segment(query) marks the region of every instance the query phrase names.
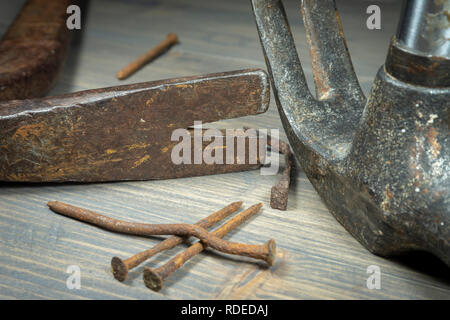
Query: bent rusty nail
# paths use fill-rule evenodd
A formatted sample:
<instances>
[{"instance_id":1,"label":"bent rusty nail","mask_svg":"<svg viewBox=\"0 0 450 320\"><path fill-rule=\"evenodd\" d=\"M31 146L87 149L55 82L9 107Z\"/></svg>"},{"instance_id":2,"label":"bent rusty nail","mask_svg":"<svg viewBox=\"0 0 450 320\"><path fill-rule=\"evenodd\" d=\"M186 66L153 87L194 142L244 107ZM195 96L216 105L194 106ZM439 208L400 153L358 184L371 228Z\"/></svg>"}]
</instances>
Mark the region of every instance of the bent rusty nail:
<instances>
[{"instance_id":1,"label":"bent rusty nail","mask_svg":"<svg viewBox=\"0 0 450 320\"><path fill-rule=\"evenodd\" d=\"M287 208L290 180L291 169L293 163L292 154L290 150L289 144L279 139L274 142L274 138L268 135L267 143L273 149L279 153L284 155L285 159L285 168L282 173L282 176L280 180L276 185L271 188L271 193L270 204L271 208L285 211Z\"/></svg>"},{"instance_id":2,"label":"bent rusty nail","mask_svg":"<svg viewBox=\"0 0 450 320\"><path fill-rule=\"evenodd\" d=\"M163 280L183 265L187 261L204 250L208 246L201 242L197 242L184 251L173 258L162 266L155 269L148 267L144 269L143 277L145 285L149 288L155 291L159 291L163 285ZM252 206L231 219L228 222L212 233L215 237L222 238L229 232L247 220L259 211L263 204L260 203ZM271 261L268 265L272 265L275 258L276 246L275 248L275 243L272 239L269 243L271 255Z\"/></svg>"},{"instance_id":3,"label":"bent rusty nail","mask_svg":"<svg viewBox=\"0 0 450 320\"><path fill-rule=\"evenodd\" d=\"M0 103L0 181L33 182L63 182L67 181L88 182L130 180L164 179L236 171L259 167L255 165L206 164L203 160L201 165L177 164L172 161L172 149L184 141L183 131L178 137L174 129L184 129L193 125L195 121L212 122L219 120L263 113L267 110L269 99L269 86L267 74L258 68L236 71L148 82L86 91L32 100L16 100Z\"/></svg>"},{"instance_id":4,"label":"bent rusty nail","mask_svg":"<svg viewBox=\"0 0 450 320\"><path fill-rule=\"evenodd\" d=\"M111 218L94 212L57 201L48 202L48 206L56 213L60 214L85 222L92 224L101 228L115 232L142 236L163 235L194 236L215 250L225 253L237 255L245 256L266 261L267 264L272 265L273 261L273 251L275 247L275 243L273 239L268 241L263 245L252 245L227 241L218 238L199 226L188 224L152 224L129 222Z\"/></svg>"},{"instance_id":5,"label":"bent rusty nail","mask_svg":"<svg viewBox=\"0 0 450 320\"><path fill-rule=\"evenodd\" d=\"M185 238L177 236L173 236L161 242L160 242L150 249L143 251L127 259L123 260L118 257L112 257L111 264L113 274L116 279L121 282L125 280L129 270L136 267L156 254L174 247L183 242ZM238 201L230 204L222 209L199 221L194 225L204 228L208 228L220 221L239 209L242 205L242 201Z\"/></svg>"},{"instance_id":6,"label":"bent rusty nail","mask_svg":"<svg viewBox=\"0 0 450 320\"><path fill-rule=\"evenodd\" d=\"M67 15L66 10L70 4L76 3L76 1L66 0L51 1L45 0L28 0L0 42L0 101L30 98L44 95L54 84L64 62L71 37L71 33L66 24Z\"/></svg>"}]
</instances>

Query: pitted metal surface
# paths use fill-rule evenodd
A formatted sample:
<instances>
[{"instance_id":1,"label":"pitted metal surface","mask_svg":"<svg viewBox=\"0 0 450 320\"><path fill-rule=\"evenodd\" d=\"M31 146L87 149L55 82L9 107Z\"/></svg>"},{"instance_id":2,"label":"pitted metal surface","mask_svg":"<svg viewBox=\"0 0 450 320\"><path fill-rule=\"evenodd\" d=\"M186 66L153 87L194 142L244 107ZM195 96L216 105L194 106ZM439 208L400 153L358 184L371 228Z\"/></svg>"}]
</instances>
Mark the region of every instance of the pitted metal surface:
<instances>
[{"instance_id":1,"label":"pitted metal surface","mask_svg":"<svg viewBox=\"0 0 450 320\"><path fill-rule=\"evenodd\" d=\"M313 68L316 96L312 96L307 86L281 0L252 0L255 19L281 119L296 157L329 210L336 218L358 241L375 254L387 256L411 250L423 250L432 252L450 266L450 163L449 112L450 90L448 86L423 87L396 78L381 67L367 101L362 93L350 59L336 6L333 0L318 1L302 0L302 10ZM444 57L436 60L437 66L449 63Z\"/></svg>"}]
</instances>

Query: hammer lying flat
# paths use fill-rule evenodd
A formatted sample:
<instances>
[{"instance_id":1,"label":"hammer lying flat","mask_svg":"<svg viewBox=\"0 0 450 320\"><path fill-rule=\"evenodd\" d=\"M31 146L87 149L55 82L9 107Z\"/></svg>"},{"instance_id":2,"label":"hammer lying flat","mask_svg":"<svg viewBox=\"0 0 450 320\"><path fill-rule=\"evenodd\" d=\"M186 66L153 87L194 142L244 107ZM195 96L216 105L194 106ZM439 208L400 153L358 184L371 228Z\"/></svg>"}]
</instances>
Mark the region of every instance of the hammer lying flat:
<instances>
[{"instance_id":1,"label":"hammer lying flat","mask_svg":"<svg viewBox=\"0 0 450 320\"><path fill-rule=\"evenodd\" d=\"M172 132L178 128L187 128L197 121L208 122L262 113L267 110L269 99L269 84L266 72L256 69L252 69L183 78L164 80L84 91L51 97L23 100L12 100L0 103L0 181L40 182L137 180L171 178L238 171L256 168L260 164L211 164L177 165L171 161L171 150L178 143L171 141Z\"/></svg>"},{"instance_id":2,"label":"hammer lying flat","mask_svg":"<svg viewBox=\"0 0 450 320\"><path fill-rule=\"evenodd\" d=\"M41 99L19 100L12 99L34 98L45 94L55 82L69 45L70 33L66 26L66 9L72 1L28 0L0 43L0 102L0 130L0 181L40 182L137 180L180 177L246 170L259 167L262 159L257 159L256 163L237 164L237 154L233 164L176 164L171 160L172 148L178 143L171 140L171 133L178 128L186 128L198 121L207 122L261 113L267 109L269 98L269 86L266 74L260 70L247 70L151 82L92 90ZM199 144L191 143L193 155L198 148L201 153L207 144L203 141ZM244 137L247 149L252 137Z\"/></svg>"}]
</instances>

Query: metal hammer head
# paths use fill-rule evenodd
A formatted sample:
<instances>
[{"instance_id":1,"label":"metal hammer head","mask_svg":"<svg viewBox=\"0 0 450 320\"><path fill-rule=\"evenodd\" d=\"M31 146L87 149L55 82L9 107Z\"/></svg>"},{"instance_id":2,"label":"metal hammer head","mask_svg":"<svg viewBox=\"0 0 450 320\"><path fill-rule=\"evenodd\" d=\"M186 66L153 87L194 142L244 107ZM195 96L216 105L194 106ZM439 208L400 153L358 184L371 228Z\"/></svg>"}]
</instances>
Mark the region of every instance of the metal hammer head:
<instances>
[{"instance_id":1,"label":"metal hammer head","mask_svg":"<svg viewBox=\"0 0 450 320\"><path fill-rule=\"evenodd\" d=\"M367 101L361 90L351 62L334 0L302 0L302 11L312 62L316 94L316 98L309 92L281 0L252 0L254 15L281 119L297 159L332 214L357 240L373 253L385 256L411 250L423 250L432 252L450 266L450 154L449 117L450 91L448 82L449 58L423 54L405 47L394 38L385 65L380 69ZM442 81L427 81L430 77Z\"/></svg>"}]
</instances>

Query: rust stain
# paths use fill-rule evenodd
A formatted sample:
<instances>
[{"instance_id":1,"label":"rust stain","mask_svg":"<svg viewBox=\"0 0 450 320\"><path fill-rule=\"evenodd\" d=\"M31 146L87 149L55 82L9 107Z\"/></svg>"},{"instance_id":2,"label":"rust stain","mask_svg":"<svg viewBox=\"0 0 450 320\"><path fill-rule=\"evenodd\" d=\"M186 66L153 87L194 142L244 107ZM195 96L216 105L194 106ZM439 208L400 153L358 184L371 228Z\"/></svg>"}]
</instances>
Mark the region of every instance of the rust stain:
<instances>
[{"instance_id":1,"label":"rust stain","mask_svg":"<svg viewBox=\"0 0 450 320\"><path fill-rule=\"evenodd\" d=\"M340 35L345 42L345 35L343 29L342 23L340 17L340 16L337 10L335 12L337 22L339 27L339 31Z\"/></svg>"},{"instance_id":2,"label":"rust stain","mask_svg":"<svg viewBox=\"0 0 450 320\"><path fill-rule=\"evenodd\" d=\"M146 148L150 146L150 144L144 143L135 143L137 144L133 144L125 147L129 148L127 149L130 150Z\"/></svg>"},{"instance_id":3,"label":"rust stain","mask_svg":"<svg viewBox=\"0 0 450 320\"><path fill-rule=\"evenodd\" d=\"M178 88L183 88L185 89L192 88L192 85L188 84L179 84L175 86Z\"/></svg>"},{"instance_id":4,"label":"rust stain","mask_svg":"<svg viewBox=\"0 0 450 320\"><path fill-rule=\"evenodd\" d=\"M438 131L433 127L432 127L428 129L426 134L428 142L430 143L431 147L431 152L434 158L437 158L440 153L441 147L436 138L438 134Z\"/></svg>"},{"instance_id":5,"label":"rust stain","mask_svg":"<svg viewBox=\"0 0 450 320\"><path fill-rule=\"evenodd\" d=\"M388 186L386 186L385 191L385 196L381 204L381 208L385 211L389 211L390 207L390 200L393 199L393 194L390 190Z\"/></svg>"},{"instance_id":6,"label":"rust stain","mask_svg":"<svg viewBox=\"0 0 450 320\"><path fill-rule=\"evenodd\" d=\"M393 198L393 194L392 193L389 189L390 188L386 187L386 194L387 198L392 199Z\"/></svg>"},{"instance_id":7,"label":"rust stain","mask_svg":"<svg viewBox=\"0 0 450 320\"><path fill-rule=\"evenodd\" d=\"M410 65L407 69L408 72L411 73L428 73L432 74L435 69L441 65L437 62L435 62L427 66L420 65L416 64L414 65Z\"/></svg>"},{"instance_id":8,"label":"rust stain","mask_svg":"<svg viewBox=\"0 0 450 320\"><path fill-rule=\"evenodd\" d=\"M123 159L117 158L118 159L100 160L92 162L89 166L75 166L70 162L64 162L57 166L58 167L52 166L42 168L39 166L39 176L45 176L49 181L54 180L58 180L62 176L72 176L76 175L80 172L93 172L95 169L95 167L99 167L107 163L113 163L123 161ZM19 181L33 181L33 178L36 177L36 173L12 173L7 176L13 179ZM79 157L80 160L82 157Z\"/></svg>"},{"instance_id":9,"label":"rust stain","mask_svg":"<svg viewBox=\"0 0 450 320\"><path fill-rule=\"evenodd\" d=\"M159 96L160 92L161 91L154 91L153 93L152 91L152 96L145 102L147 106L148 106L154 103Z\"/></svg>"},{"instance_id":10,"label":"rust stain","mask_svg":"<svg viewBox=\"0 0 450 320\"><path fill-rule=\"evenodd\" d=\"M150 156L149 155L145 155L145 156L138 160L134 162L134 166L131 168L135 168L141 165L145 162L149 160L150 158Z\"/></svg>"},{"instance_id":11,"label":"rust stain","mask_svg":"<svg viewBox=\"0 0 450 320\"><path fill-rule=\"evenodd\" d=\"M45 126L41 123L37 123L35 124L23 125L16 130L13 136L14 139L18 139L17 138L25 140L31 136L39 136Z\"/></svg>"},{"instance_id":12,"label":"rust stain","mask_svg":"<svg viewBox=\"0 0 450 320\"><path fill-rule=\"evenodd\" d=\"M120 158L116 158L118 159L102 160L92 162L93 165L96 166L102 165L109 162L119 162L124 160Z\"/></svg>"}]
</instances>

